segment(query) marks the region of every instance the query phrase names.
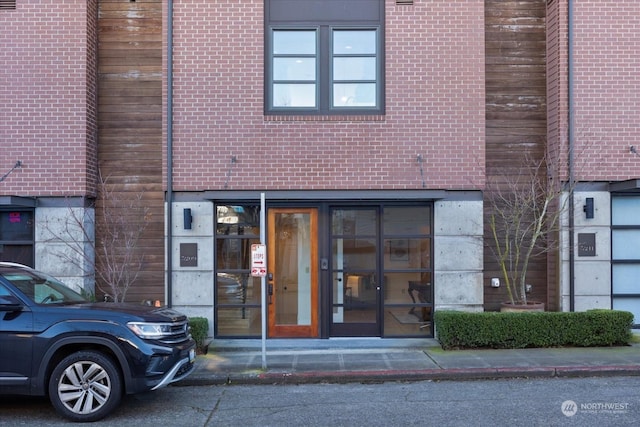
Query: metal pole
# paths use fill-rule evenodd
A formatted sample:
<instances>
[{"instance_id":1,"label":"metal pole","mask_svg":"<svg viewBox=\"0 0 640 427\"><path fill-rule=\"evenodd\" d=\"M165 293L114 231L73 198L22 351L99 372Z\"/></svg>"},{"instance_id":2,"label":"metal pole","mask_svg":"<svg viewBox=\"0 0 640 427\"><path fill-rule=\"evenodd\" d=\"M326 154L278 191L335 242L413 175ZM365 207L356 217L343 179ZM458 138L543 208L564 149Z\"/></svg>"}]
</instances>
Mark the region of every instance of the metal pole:
<instances>
[{"instance_id":1,"label":"metal pole","mask_svg":"<svg viewBox=\"0 0 640 427\"><path fill-rule=\"evenodd\" d=\"M166 285L166 305L172 308L172 301L173 283L172 276L173 250L172 252L173 240L172 236L173 230L172 205L174 196L173 193L173 36L173 1L169 0L167 4L167 109L166 113L167 127L167 194L166 198L167 208L167 239L166 252L167 264L166 268L167 272Z\"/></svg>"},{"instance_id":2,"label":"metal pole","mask_svg":"<svg viewBox=\"0 0 640 427\"><path fill-rule=\"evenodd\" d=\"M267 305L266 282L266 276L261 276L261 288L262 302L261 306L262 326L262 369L267 370L266 353L266 343L267 321ZM261 193L260 222L260 240L261 244L266 245L266 218L265 193Z\"/></svg>"},{"instance_id":3,"label":"metal pole","mask_svg":"<svg viewBox=\"0 0 640 427\"><path fill-rule=\"evenodd\" d=\"M574 80L574 4L572 0L568 0L568 96L568 148L569 212L569 312L575 312L575 253L574 249L575 239L574 231L575 225L574 211L575 207L574 194L575 187L574 182L575 115Z\"/></svg>"}]
</instances>

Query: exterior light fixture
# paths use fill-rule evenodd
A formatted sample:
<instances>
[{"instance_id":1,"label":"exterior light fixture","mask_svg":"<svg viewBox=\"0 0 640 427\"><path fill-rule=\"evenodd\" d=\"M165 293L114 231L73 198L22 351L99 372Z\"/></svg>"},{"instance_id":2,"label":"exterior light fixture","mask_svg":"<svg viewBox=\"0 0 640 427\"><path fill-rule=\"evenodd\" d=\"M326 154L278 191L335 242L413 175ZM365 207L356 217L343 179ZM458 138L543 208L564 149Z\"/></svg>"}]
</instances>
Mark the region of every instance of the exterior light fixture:
<instances>
[{"instance_id":1,"label":"exterior light fixture","mask_svg":"<svg viewBox=\"0 0 640 427\"><path fill-rule=\"evenodd\" d=\"M586 219L593 219L594 217L594 198L590 197L585 199L585 204L583 208L584 213L585 211Z\"/></svg>"},{"instance_id":2,"label":"exterior light fixture","mask_svg":"<svg viewBox=\"0 0 640 427\"><path fill-rule=\"evenodd\" d=\"M190 208L185 208L183 211L183 229L188 230L192 229L192 220L193 222L192 212Z\"/></svg>"}]
</instances>

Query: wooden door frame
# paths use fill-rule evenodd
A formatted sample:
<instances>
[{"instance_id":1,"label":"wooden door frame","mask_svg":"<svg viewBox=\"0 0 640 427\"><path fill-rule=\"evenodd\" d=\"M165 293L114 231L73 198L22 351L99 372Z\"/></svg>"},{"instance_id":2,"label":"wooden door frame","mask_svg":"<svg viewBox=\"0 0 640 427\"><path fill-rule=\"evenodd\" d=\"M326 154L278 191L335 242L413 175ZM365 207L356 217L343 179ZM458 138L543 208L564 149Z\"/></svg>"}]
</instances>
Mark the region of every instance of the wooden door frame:
<instances>
[{"instance_id":1,"label":"wooden door frame","mask_svg":"<svg viewBox=\"0 0 640 427\"><path fill-rule=\"evenodd\" d=\"M297 338L315 338L319 336L319 292L318 227L318 207L272 207L267 209L267 229L268 233L267 240L267 255L268 275L267 279L268 297L267 307L268 311L268 338L286 337ZM276 259L277 255L273 253L275 246L276 232L275 216L279 213L310 213L310 247L311 309L311 320L310 325L280 325L276 324L275 312L276 288L273 277L276 270Z\"/></svg>"}]
</instances>

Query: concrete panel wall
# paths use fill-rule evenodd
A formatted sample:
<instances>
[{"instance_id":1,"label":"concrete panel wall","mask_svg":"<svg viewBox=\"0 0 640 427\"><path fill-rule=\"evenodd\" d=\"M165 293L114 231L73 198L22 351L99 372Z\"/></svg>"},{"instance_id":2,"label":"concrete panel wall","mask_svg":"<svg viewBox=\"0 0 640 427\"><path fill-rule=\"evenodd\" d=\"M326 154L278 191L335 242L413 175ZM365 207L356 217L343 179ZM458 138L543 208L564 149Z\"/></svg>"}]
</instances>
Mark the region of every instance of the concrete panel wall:
<instances>
[{"instance_id":1,"label":"concrete panel wall","mask_svg":"<svg viewBox=\"0 0 640 427\"><path fill-rule=\"evenodd\" d=\"M482 201L439 201L434 204L434 270L435 275L434 288L434 297L435 309L450 309L470 311L483 311L483 244L482 213L483 205Z\"/></svg>"},{"instance_id":2,"label":"concrete panel wall","mask_svg":"<svg viewBox=\"0 0 640 427\"><path fill-rule=\"evenodd\" d=\"M610 229L611 219L610 209L611 203L610 193L606 191L576 191L574 195L574 252L575 256L574 269L574 311L583 311L596 308L611 308L611 233ZM561 302L561 311L571 311L570 289L569 229L568 212L563 218L563 232L561 236ZM595 256L583 256L579 255L578 240L578 234L595 234ZM594 198L594 218L587 219L583 208L586 202L586 198Z\"/></svg>"},{"instance_id":3,"label":"concrete panel wall","mask_svg":"<svg viewBox=\"0 0 640 427\"><path fill-rule=\"evenodd\" d=\"M209 334L213 334L213 306L214 298L213 294L214 278L214 214L212 202L202 201L204 202L189 202L173 203L171 208L173 237L172 242L172 307L184 313L190 317L205 317L209 319ZM180 244L197 244L197 266L181 266L181 257ZM184 229L184 209L191 209L192 220L191 229Z\"/></svg>"},{"instance_id":4,"label":"concrete panel wall","mask_svg":"<svg viewBox=\"0 0 640 427\"><path fill-rule=\"evenodd\" d=\"M78 291L95 294L95 257L94 253L95 235L95 213L93 208L71 207L44 207L36 209L35 215L35 268L57 278Z\"/></svg>"}]
</instances>

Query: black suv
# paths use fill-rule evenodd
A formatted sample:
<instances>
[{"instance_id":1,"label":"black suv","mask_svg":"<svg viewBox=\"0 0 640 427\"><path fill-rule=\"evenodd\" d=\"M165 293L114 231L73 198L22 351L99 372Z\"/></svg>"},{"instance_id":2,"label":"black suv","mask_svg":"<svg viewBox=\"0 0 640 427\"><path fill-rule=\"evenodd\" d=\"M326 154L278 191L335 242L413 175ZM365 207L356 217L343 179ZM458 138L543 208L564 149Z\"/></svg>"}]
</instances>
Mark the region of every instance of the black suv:
<instances>
[{"instance_id":1,"label":"black suv","mask_svg":"<svg viewBox=\"0 0 640 427\"><path fill-rule=\"evenodd\" d=\"M63 416L74 421L96 421L106 416L118 406L124 393L134 393L157 389L184 378L193 370L195 355L195 343L190 334L187 316L170 309L119 303L93 303L53 278L23 265L0 262L0 394L48 395L55 409Z\"/></svg>"}]
</instances>

